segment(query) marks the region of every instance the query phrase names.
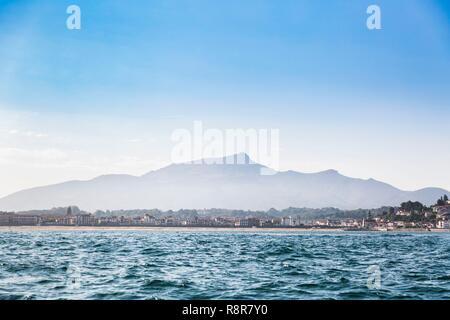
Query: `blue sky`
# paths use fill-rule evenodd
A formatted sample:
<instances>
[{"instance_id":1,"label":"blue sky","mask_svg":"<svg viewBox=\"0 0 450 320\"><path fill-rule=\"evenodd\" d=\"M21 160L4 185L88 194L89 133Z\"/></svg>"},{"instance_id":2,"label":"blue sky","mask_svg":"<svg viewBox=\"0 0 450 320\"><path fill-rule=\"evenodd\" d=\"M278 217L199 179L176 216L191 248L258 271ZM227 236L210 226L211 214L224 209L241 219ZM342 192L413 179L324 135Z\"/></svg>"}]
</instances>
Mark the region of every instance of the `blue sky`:
<instances>
[{"instance_id":1,"label":"blue sky","mask_svg":"<svg viewBox=\"0 0 450 320\"><path fill-rule=\"evenodd\" d=\"M379 179L405 189L415 189L431 185L450 189L450 174L445 172L450 162L449 131L445 123L450 113L450 2L443 0L333 0L245 0L190 0L130 1L112 0L82 1L26 0L0 1L0 163L0 180L9 182L0 187L0 196L27 187L114 172L140 174L170 162L170 132L179 127L191 128L193 120L202 120L206 126L217 128L279 128L281 133L281 168L310 172L334 168L350 176ZM369 31L366 27L366 8L373 3L379 5L382 13L382 30ZM68 30L66 8L72 4L79 5L82 13L82 30ZM36 173L37 159L43 155L45 164ZM46 157L57 157L54 167Z\"/></svg>"}]
</instances>

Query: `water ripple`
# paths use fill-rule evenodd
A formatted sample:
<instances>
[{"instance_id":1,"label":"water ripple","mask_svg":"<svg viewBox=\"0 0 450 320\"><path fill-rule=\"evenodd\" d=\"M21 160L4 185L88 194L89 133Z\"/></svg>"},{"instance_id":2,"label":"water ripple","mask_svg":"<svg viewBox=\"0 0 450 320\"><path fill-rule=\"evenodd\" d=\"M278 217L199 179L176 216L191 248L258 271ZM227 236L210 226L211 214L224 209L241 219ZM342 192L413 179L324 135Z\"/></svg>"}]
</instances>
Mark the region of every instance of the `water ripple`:
<instances>
[{"instance_id":1,"label":"water ripple","mask_svg":"<svg viewBox=\"0 0 450 320\"><path fill-rule=\"evenodd\" d=\"M280 232L223 232L129 231L55 232L0 232L0 299L20 300L25 299L449 299L450 293L450 234L412 233L356 233ZM368 274L367 269L375 264L381 272L381 286L375 289L367 287Z\"/></svg>"}]
</instances>

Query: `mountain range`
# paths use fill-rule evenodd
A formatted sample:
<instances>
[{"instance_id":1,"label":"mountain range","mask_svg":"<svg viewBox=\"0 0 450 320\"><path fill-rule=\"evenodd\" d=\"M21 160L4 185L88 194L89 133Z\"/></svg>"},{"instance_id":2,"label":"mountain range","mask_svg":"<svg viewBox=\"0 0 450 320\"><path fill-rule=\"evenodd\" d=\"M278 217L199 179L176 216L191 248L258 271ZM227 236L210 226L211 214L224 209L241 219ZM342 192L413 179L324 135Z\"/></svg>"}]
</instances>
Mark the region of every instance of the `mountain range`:
<instances>
[{"instance_id":1,"label":"mountain range","mask_svg":"<svg viewBox=\"0 0 450 320\"><path fill-rule=\"evenodd\" d=\"M391 185L372 179L367 180L347 177L334 170L329 170L316 173L304 173L292 171L274 172L270 175L261 175L262 170L271 170L266 167L254 162L245 154L230 156L234 159L245 159L242 164L220 164L228 163L230 157L215 159L220 161L203 160L195 163L173 164L141 176L123 175L105 175L86 181L72 181L20 191L0 199L0 211L20 211L46 209L71 205L76 205L84 210L143 209L156 208L166 210L216 208L251 210L267 210L271 208L281 209L291 207L300 207L317 208L332 207L347 210L361 208L375 208L383 206L397 206L402 202L410 200L419 201L428 205L432 204L444 194L450 194L447 190L436 188L427 188L415 191L403 191Z\"/></svg>"}]
</instances>

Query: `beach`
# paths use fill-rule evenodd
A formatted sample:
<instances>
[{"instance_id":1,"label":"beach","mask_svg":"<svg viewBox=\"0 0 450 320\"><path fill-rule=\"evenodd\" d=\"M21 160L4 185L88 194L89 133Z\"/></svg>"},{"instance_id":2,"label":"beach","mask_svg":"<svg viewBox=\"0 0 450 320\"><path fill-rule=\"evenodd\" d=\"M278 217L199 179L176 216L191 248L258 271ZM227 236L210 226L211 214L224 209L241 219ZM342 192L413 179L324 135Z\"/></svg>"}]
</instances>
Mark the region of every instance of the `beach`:
<instances>
[{"instance_id":1,"label":"beach","mask_svg":"<svg viewBox=\"0 0 450 320\"><path fill-rule=\"evenodd\" d=\"M109 231L113 232L118 231L134 231L157 232L250 232L252 233L261 232L332 232L351 233L366 230L347 230L343 228L235 228L231 227L227 228L213 227L166 227L144 226L0 226L0 232L32 232L55 231L77 231L81 232L94 231ZM450 232L448 229L433 229L429 230L425 229L397 229L388 231L372 230L370 232L390 232L428 232L443 233Z\"/></svg>"},{"instance_id":2,"label":"beach","mask_svg":"<svg viewBox=\"0 0 450 320\"><path fill-rule=\"evenodd\" d=\"M318 231L327 232L344 232L344 229L330 228L319 228L321 229L313 228L231 228L209 227L158 227L150 226L152 227L140 226L104 226L106 227L98 226L0 226L0 232L16 231L20 232L43 231L81 231L79 232L88 231L136 231L159 232L163 231L168 232L275 232L273 231L292 232Z\"/></svg>"}]
</instances>

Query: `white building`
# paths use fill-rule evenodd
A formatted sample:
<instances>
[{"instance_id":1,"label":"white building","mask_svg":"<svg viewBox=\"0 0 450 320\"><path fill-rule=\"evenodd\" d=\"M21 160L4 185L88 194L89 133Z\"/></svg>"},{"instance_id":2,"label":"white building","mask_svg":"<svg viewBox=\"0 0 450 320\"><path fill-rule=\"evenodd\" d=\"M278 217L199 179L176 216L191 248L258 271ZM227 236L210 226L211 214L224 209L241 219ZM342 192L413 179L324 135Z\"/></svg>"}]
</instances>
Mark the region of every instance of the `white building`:
<instances>
[{"instance_id":1,"label":"white building","mask_svg":"<svg viewBox=\"0 0 450 320\"><path fill-rule=\"evenodd\" d=\"M411 212L400 210L395 214L398 216L411 216Z\"/></svg>"},{"instance_id":2,"label":"white building","mask_svg":"<svg viewBox=\"0 0 450 320\"><path fill-rule=\"evenodd\" d=\"M441 220L437 222L436 227L439 229L450 229L450 221L448 220Z\"/></svg>"},{"instance_id":3,"label":"white building","mask_svg":"<svg viewBox=\"0 0 450 320\"><path fill-rule=\"evenodd\" d=\"M156 221L155 217L154 217L150 215L146 214L144 218L144 222L145 224L156 225Z\"/></svg>"},{"instance_id":4,"label":"white building","mask_svg":"<svg viewBox=\"0 0 450 320\"><path fill-rule=\"evenodd\" d=\"M290 216L288 217L283 217L281 221L281 225L284 226L293 226L294 224L293 218Z\"/></svg>"}]
</instances>

